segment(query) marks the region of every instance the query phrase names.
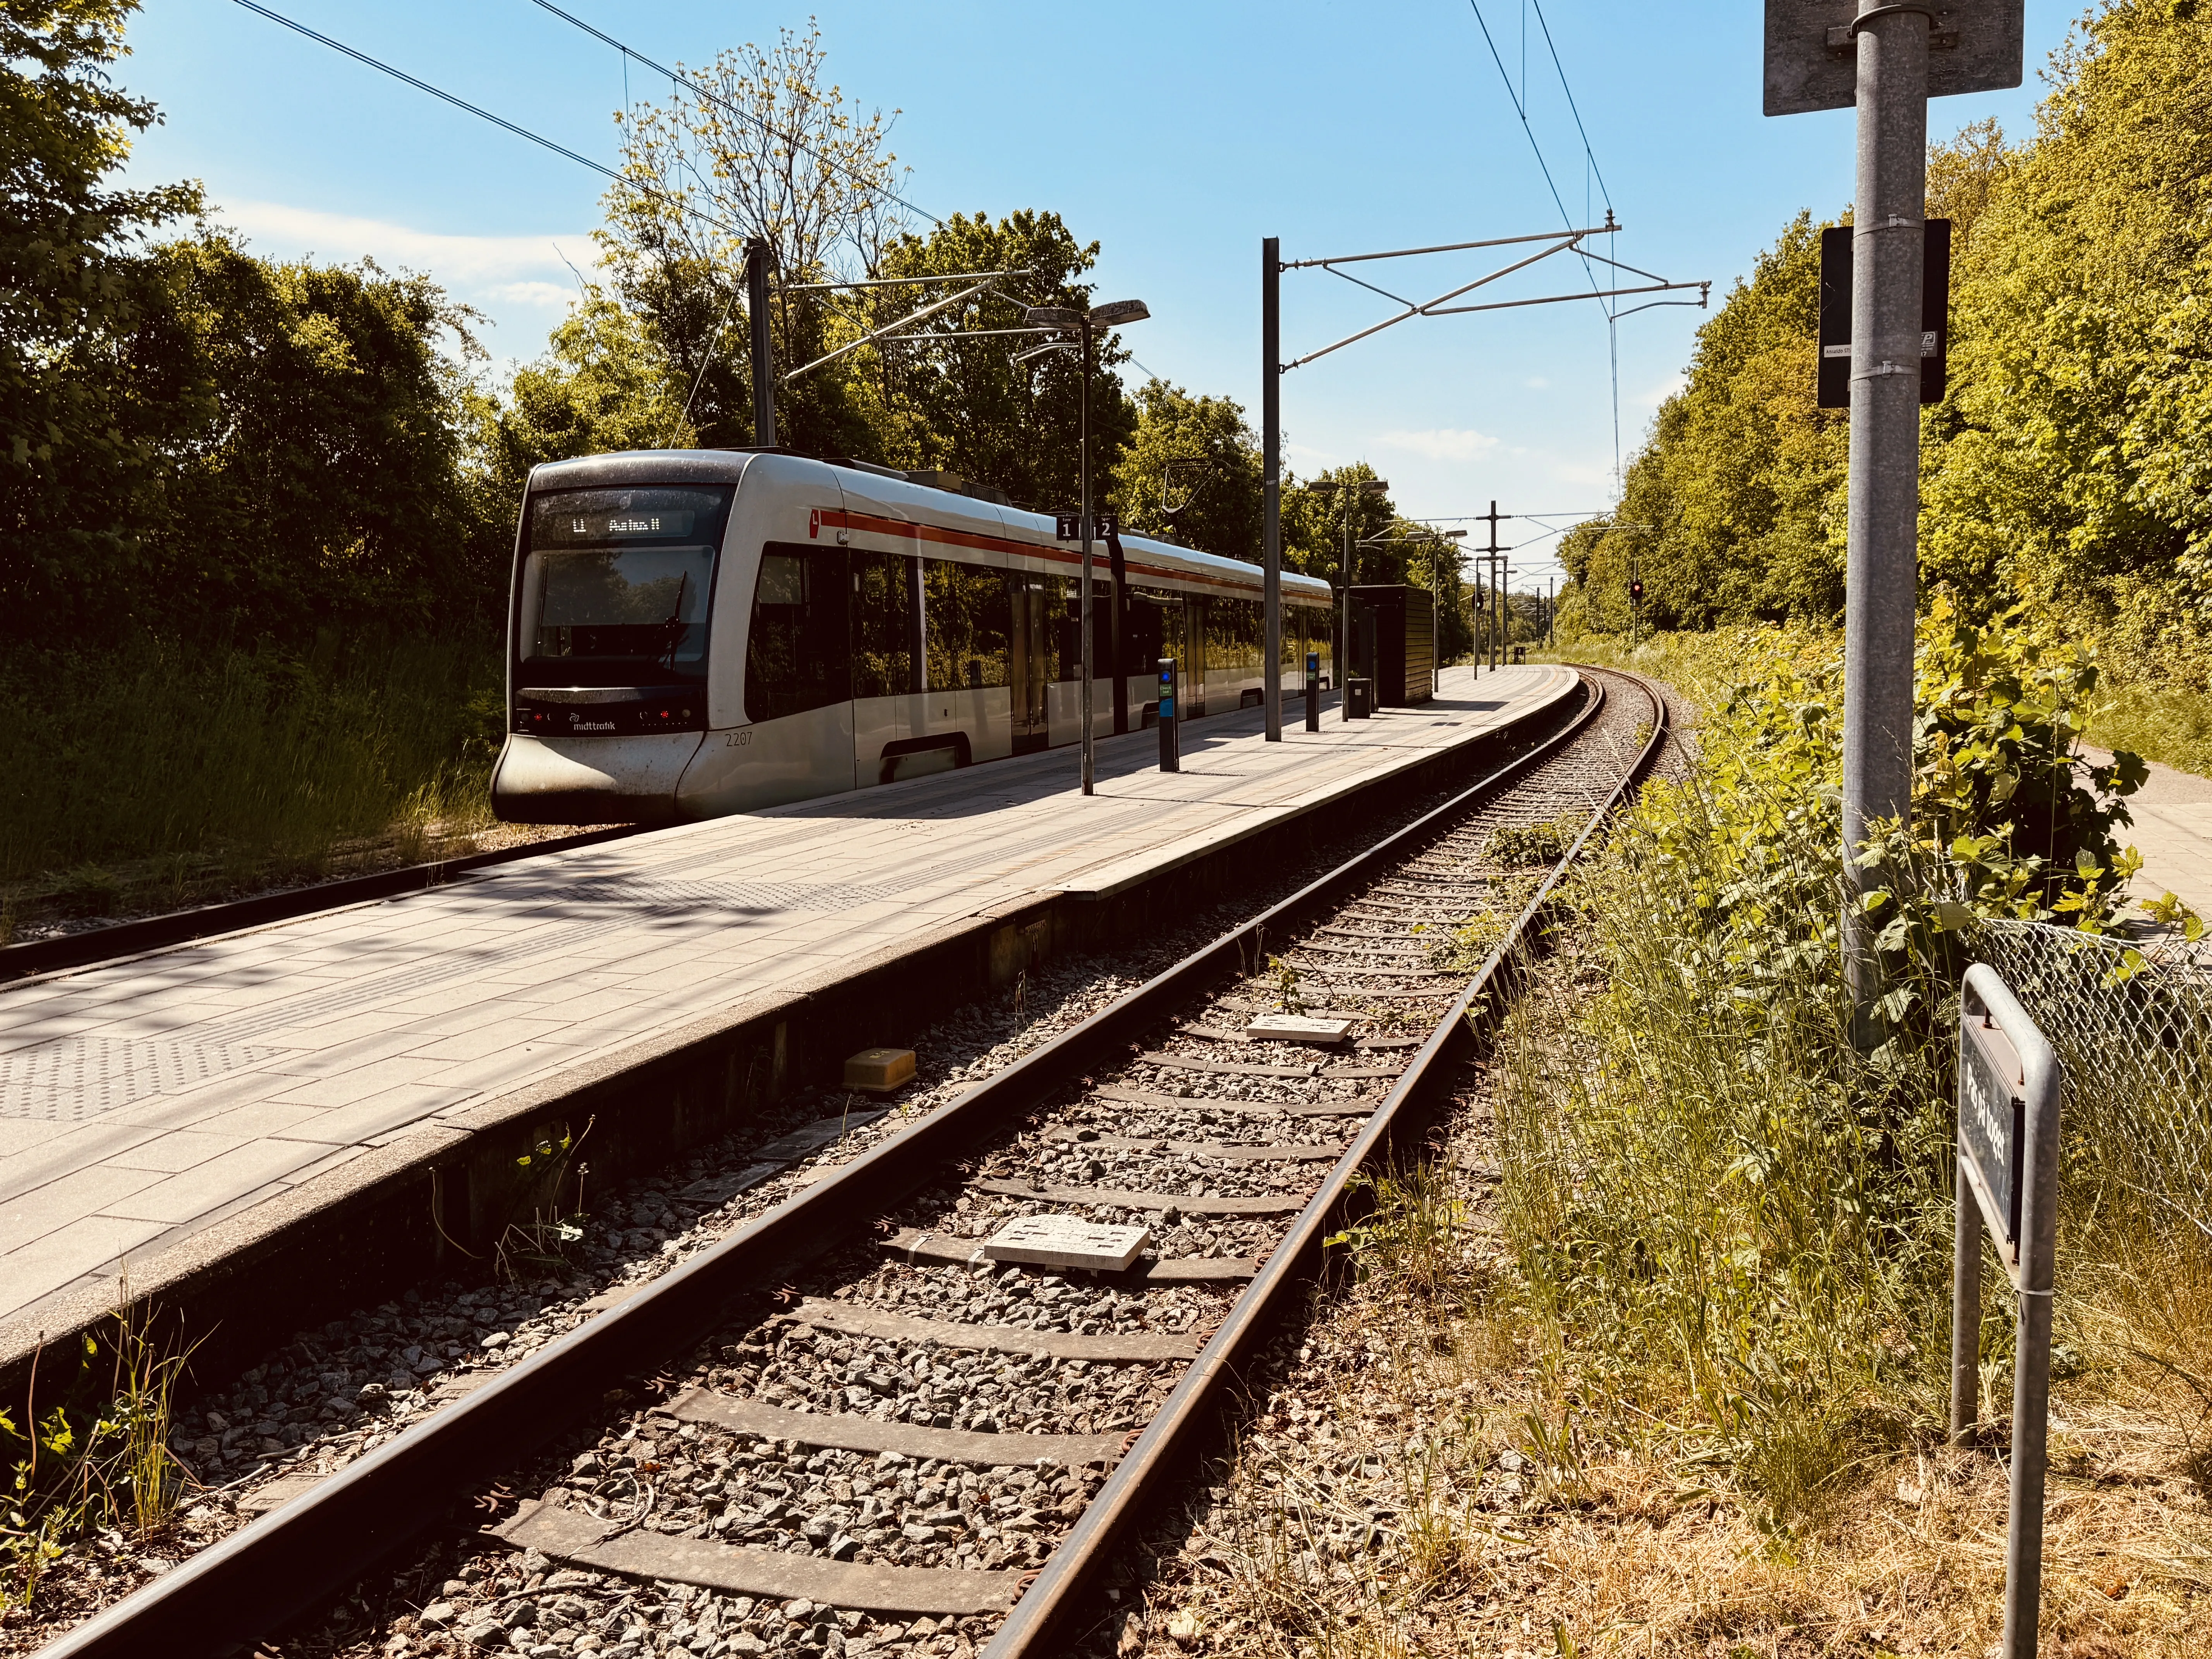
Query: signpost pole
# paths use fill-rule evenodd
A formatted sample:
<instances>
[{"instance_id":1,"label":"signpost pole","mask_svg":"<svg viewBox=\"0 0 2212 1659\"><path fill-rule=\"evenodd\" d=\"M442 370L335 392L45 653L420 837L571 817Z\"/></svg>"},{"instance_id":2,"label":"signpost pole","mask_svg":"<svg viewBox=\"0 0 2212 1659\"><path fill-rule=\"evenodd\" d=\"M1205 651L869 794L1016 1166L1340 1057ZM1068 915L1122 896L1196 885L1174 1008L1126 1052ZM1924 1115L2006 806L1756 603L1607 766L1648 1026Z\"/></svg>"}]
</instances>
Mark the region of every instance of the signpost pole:
<instances>
[{"instance_id":1,"label":"signpost pole","mask_svg":"<svg viewBox=\"0 0 2212 1659\"><path fill-rule=\"evenodd\" d=\"M1093 354L1093 332L1087 317L1082 324L1079 406L1079 520L1081 587L1079 617L1082 685L1079 698L1082 728L1080 764L1081 793L1087 797L1094 793L1092 526L1091 497L1089 414Z\"/></svg>"},{"instance_id":2,"label":"signpost pole","mask_svg":"<svg viewBox=\"0 0 2212 1659\"><path fill-rule=\"evenodd\" d=\"M1263 688L1265 741L1282 741L1279 477L1279 406L1281 373L1279 366L1279 239L1269 237L1262 243L1262 418L1265 433L1263 493L1263 580L1264 639Z\"/></svg>"},{"instance_id":3,"label":"signpost pole","mask_svg":"<svg viewBox=\"0 0 2212 1659\"><path fill-rule=\"evenodd\" d=\"M1952 1430L1954 1441L1970 1433L1976 1410L1981 1247L1978 1219L1986 1226L2014 1291L2017 1309L2002 1659L2033 1659L2036 1654L2045 1482L2060 1123L2059 1073L2055 1052L1993 969L1978 963L1968 969L1961 989L1958 1059L1958 1154L1960 1207L1954 1245Z\"/></svg>"},{"instance_id":4,"label":"signpost pole","mask_svg":"<svg viewBox=\"0 0 2212 1659\"><path fill-rule=\"evenodd\" d=\"M1957 1148L1949 1439L1953 1445L1965 1447L1975 1438L1979 1411L1979 1338L1981 1318L1980 1291L1982 1236L1978 1200L1972 1188L1964 1147Z\"/></svg>"},{"instance_id":5,"label":"signpost pole","mask_svg":"<svg viewBox=\"0 0 2212 1659\"><path fill-rule=\"evenodd\" d=\"M775 446L773 346L770 325L769 282L772 248L764 238L752 238L747 243L745 269L753 409L753 443L759 447Z\"/></svg>"},{"instance_id":6,"label":"signpost pole","mask_svg":"<svg viewBox=\"0 0 2212 1659\"><path fill-rule=\"evenodd\" d=\"M1852 342L1847 515L1845 679L1843 734L1843 836L1845 854L1844 971L1860 1038L1872 1039L1874 1005L1881 995L1871 932L1857 896L1863 876L1853 860L1877 823L1909 816L1919 472L1919 391L1927 108L1931 16L1928 11L1863 0L1851 27L1856 52L1856 167L1853 234Z\"/></svg>"}]
</instances>

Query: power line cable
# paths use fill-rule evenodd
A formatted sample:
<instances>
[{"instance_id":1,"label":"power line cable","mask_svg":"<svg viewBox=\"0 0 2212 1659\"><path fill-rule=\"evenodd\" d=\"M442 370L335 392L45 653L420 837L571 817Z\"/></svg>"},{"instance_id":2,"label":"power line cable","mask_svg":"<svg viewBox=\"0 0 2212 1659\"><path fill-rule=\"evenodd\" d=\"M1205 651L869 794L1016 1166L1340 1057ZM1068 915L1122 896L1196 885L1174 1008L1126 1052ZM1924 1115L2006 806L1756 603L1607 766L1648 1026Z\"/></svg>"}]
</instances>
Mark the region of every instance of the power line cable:
<instances>
[{"instance_id":1,"label":"power line cable","mask_svg":"<svg viewBox=\"0 0 2212 1659\"><path fill-rule=\"evenodd\" d=\"M1581 118L1540 0L1532 0L1551 57L1583 144L1586 161L1597 182L1600 196L1610 210L1613 205Z\"/></svg>"},{"instance_id":2,"label":"power line cable","mask_svg":"<svg viewBox=\"0 0 2212 1659\"><path fill-rule=\"evenodd\" d=\"M756 113L730 103L705 83L662 64L548 0L532 0L540 8L623 54L625 59L631 58L733 115L757 126L765 137L809 155L826 167L842 173L941 228L945 221L896 192L884 188L857 170L836 161L791 134L778 131Z\"/></svg>"},{"instance_id":3,"label":"power line cable","mask_svg":"<svg viewBox=\"0 0 2212 1659\"><path fill-rule=\"evenodd\" d=\"M731 227L653 186L628 177L586 156L261 4L256 0L234 0L241 7L413 88L586 167L625 187L666 201L678 210L729 234L739 234Z\"/></svg>"},{"instance_id":4,"label":"power line cable","mask_svg":"<svg viewBox=\"0 0 2212 1659\"><path fill-rule=\"evenodd\" d=\"M1468 1L1543 176L1565 225L1573 225L1528 118L1525 83L1525 11L1523 27L1524 64L1522 88L1517 94L1478 0ZM1599 296L1607 320L1611 414L1615 464L1616 496L1621 492L1623 479L1620 448L1617 317L1614 307ZM1595 175L1611 217L1612 205L1559 58L1539 0L1535 0L1537 15L1584 149L1588 176ZM1582 264L1595 294L1599 285L1586 257Z\"/></svg>"}]
</instances>

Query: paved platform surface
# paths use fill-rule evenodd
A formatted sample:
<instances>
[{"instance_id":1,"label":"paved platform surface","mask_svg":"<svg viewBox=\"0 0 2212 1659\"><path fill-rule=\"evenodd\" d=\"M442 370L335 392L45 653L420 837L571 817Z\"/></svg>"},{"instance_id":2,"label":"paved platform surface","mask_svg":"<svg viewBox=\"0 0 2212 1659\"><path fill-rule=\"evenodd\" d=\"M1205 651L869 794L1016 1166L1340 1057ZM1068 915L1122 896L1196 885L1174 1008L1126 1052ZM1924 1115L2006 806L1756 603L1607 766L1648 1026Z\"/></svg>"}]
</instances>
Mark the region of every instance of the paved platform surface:
<instances>
[{"instance_id":1,"label":"paved platform surface","mask_svg":"<svg viewBox=\"0 0 2212 1659\"><path fill-rule=\"evenodd\" d=\"M2152 762L2147 783L2125 801L2134 823L2119 835L2123 844L2133 844L2143 856L2144 865L2128 888L2130 898L2151 902L2169 890L2212 923L2212 780ZM2099 764L2110 764L2111 752L2084 744L2082 752Z\"/></svg>"},{"instance_id":2,"label":"paved platform surface","mask_svg":"<svg viewBox=\"0 0 2212 1659\"><path fill-rule=\"evenodd\" d=\"M437 889L272 925L0 989L0 1319L32 1316L45 1298L98 1284L191 1234L509 1092L544 1086L753 996L818 988L1008 901L1056 892L1102 897L1533 710L1572 688L1571 670L1536 665L1481 678L1449 669L1435 702L1345 723L1264 744L1257 709L1200 720L1186 730L1182 771L1158 773L1156 735L1141 732L1099 744L1097 794L1079 794L1074 752L1060 750L509 863Z\"/></svg>"},{"instance_id":3,"label":"paved platform surface","mask_svg":"<svg viewBox=\"0 0 2212 1659\"><path fill-rule=\"evenodd\" d=\"M2153 900L2169 890L2209 921L2212 921L2212 781L2154 763L2149 781L2128 803L2135 823L2124 836L2141 851L2146 862L2130 888L2136 897Z\"/></svg>"}]
</instances>

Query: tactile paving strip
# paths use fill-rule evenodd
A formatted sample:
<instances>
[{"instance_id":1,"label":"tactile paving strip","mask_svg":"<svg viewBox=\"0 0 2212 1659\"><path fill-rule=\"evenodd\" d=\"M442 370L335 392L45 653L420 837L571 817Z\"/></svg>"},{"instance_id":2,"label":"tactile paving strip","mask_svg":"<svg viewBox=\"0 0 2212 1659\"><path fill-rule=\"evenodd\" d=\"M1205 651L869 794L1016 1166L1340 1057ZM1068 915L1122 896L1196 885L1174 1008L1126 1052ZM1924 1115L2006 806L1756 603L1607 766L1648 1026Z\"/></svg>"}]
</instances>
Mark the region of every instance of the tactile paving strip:
<instances>
[{"instance_id":1,"label":"tactile paving strip","mask_svg":"<svg viewBox=\"0 0 2212 1659\"><path fill-rule=\"evenodd\" d=\"M62 1122L80 1121L157 1095L180 1092L275 1056L277 1049L240 1045L205 1045L176 1039L123 1040L73 1036L0 1055L0 1118Z\"/></svg>"}]
</instances>

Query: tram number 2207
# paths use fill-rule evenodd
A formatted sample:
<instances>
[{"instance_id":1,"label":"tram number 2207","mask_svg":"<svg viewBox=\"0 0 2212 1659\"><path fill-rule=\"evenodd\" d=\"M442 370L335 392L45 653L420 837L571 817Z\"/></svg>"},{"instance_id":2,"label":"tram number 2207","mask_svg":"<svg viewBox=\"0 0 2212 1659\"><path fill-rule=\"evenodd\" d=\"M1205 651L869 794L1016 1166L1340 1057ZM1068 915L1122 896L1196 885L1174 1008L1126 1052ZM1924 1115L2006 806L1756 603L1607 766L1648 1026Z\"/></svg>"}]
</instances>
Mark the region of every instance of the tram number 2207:
<instances>
[{"instance_id":1,"label":"tram number 2207","mask_svg":"<svg viewBox=\"0 0 2212 1659\"><path fill-rule=\"evenodd\" d=\"M739 748L750 746L752 743L753 734L749 727L731 732L726 738L726 748Z\"/></svg>"}]
</instances>

